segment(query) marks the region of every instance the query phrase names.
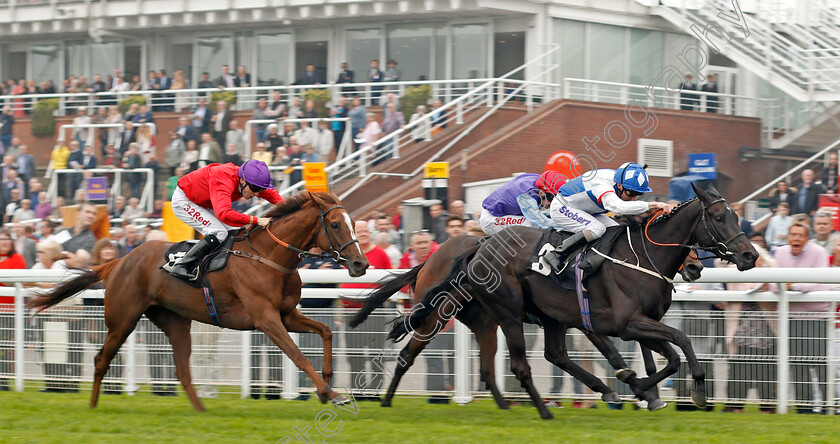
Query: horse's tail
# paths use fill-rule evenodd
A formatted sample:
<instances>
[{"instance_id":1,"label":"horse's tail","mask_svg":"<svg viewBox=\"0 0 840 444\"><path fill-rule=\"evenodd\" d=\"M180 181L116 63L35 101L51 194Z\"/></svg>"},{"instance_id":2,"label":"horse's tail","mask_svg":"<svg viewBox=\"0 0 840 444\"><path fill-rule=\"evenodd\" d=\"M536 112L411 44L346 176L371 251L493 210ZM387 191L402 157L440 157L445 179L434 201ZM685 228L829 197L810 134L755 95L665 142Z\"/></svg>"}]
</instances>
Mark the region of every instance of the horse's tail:
<instances>
[{"instance_id":1,"label":"horse's tail","mask_svg":"<svg viewBox=\"0 0 840 444\"><path fill-rule=\"evenodd\" d=\"M417 277L425 262L416 266L407 272L377 284L377 288L364 301L364 305L350 320L349 324L351 328L355 328L366 320L371 313L377 308L383 305L392 295L408 285L413 289L416 283Z\"/></svg>"},{"instance_id":2,"label":"horse's tail","mask_svg":"<svg viewBox=\"0 0 840 444\"><path fill-rule=\"evenodd\" d=\"M35 308L40 312L61 302L92 286L98 282L107 278L119 262L119 258L99 266L95 266L88 270L84 270L82 274L67 281L62 282L56 287L45 292L36 293L36 297L29 301L27 304L30 308Z\"/></svg>"},{"instance_id":3,"label":"horse's tail","mask_svg":"<svg viewBox=\"0 0 840 444\"><path fill-rule=\"evenodd\" d=\"M388 339L398 342L415 329L421 326L425 323L426 318L438 308L435 304L435 301L441 293L446 292L452 295L459 294L461 292L451 292L455 284L461 285L459 279L459 275L466 272L468 264L476 254L481 245L480 242L466 250L461 254L453 258L453 265L449 274L436 286L427 292L422 302L414 307L410 313L399 317L391 321L391 330L388 335ZM462 305L469 301L459 301Z\"/></svg>"}]
</instances>

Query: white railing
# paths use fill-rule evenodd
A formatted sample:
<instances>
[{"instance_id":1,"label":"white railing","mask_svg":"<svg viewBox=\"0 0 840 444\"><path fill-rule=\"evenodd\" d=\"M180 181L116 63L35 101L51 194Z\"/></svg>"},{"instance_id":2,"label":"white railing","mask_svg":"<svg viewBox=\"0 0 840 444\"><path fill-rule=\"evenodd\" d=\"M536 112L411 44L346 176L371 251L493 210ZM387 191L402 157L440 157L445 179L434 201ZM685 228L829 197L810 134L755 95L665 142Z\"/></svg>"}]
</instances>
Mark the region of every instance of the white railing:
<instances>
[{"instance_id":1,"label":"white railing","mask_svg":"<svg viewBox=\"0 0 840 444\"><path fill-rule=\"evenodd\" d=\"M830 302L830 312L810 313L814 319L825 323L824 337L807 336L816 342L826 341L826 356L809 356L810 365L823 366L828 374L824 407L833 414L838 398L835 385L837 364L834 313L840 294L837 290L802 293L786 291L784 283L815 283L840 284L840 269L758 269L742 272L732 269L705 269L700 284L748 282L780 283L779 294L742 291L678 291L673 297L675 304L700 303L708 304L746 302L777 304L777 309L764 312L763 318L775 326L773 337L750 337L774 342L774 354L755 357L711 350L698 351L698 356L718 372L743 359L776 366L778 378L760 382L776 385L776 397L748 401L775 404L780 413L785 413L790 403L818 406L814 400L790 397L789 386L792 378L788 366L803 359L791 355L788 343L790 338L804 339L788 329L789 321L801 313L791 313L788 304L798 302ZM292 398L311 390L298 387L298 371L286 356L272 364L270 354L276 351L269 345L269 370L251 364L262 353L252 347L252 333L224 331L197 323L193 330L193 377L198 387L213 387L221 391L233 385L244 399L250 395L252 385L266 378L251 376L251 369L283 372L282 390L284 398ZM26 386L40 386L40 380L78 383L90 381L92 357L100 343L72 345L86 358L84 369L75 376L58 378L39 372L43 358L31 349L42 347L54 353L67 354L71 345L64 341L43 342L34 337L45 328L28 323L23 303L28 292L23 283L60 281L66 275L61 271L0 270L0 282L14 283L15 288L0 288L0 295L15 295L14 306L0 309L0 333L4 334L0 346L14 350L14 370L1 376L14 379L14 390L23 391ZM483 394L471 389L470 378L475 379L475 350L470 348L469 331L457 322L454 332L441 333L441 339L455 344L440 350L427 352L403 381L401 393L429 395L437 392L418 388L424 375L421 362L436 356L455 361L455 370L446 373L454 378L455 402L464 403ZM341 358L368 354L381 364L387 359L381 372L383 377L391 373L394 358L401 344L366 351L349 346L347 341L354 337L380 341L386 332L377 329L345 330L343 325L335 329L336 385L354 380ZM136 330L128 339L123 349L125 372L115 379L112 372L106 381L125 384L125 390L132 394L139 389L138 383L164 383L144 374L153 367L165 365L139 353L145 348L148 354L170 352L148 344L148 337L140 346ZM50 322L51 331L67 332L74 320L101 322L101 307L78 307L77 296L35 318ZM387 270L371 270L363 278L349 278L345 270L299 270L304 283L374 283L388 274ZM539 343L531 343L529 352L535 380L543 394L595 399L593 395L548 389L546 381L554 379L551 366L544 362ZM685 319L702 319L720 324L755 314L735 310L721 313L683 308L667 314L666 322L681 322ZM304 288L303 299L343 297L362 294L365 290ZM711 338L725 342L733 338L719 329L718 333L688 331L689 336L695 336L695 348L703 348L696 342ZM573 360L600 362L598 355L589 348L570 350ZM308 356L318 356L320 340L314 342L294 336ZM331 309L315 309L308 311L309 315L330 317L347 315L351 311ZM384 328L384 319L394 317L394 309L376 312L368 322ZM709 380L710 392L717 385L716 394L730 378L717 376ZM500 340L502 347L496 358L496 369L505 369L504 341ZM639 360L635 352L623 350L625 358L633 359L633 367L639 367ZM710 401L717 402L744 400L715 394ZM684 401L688 398L662 391L663 398ZM529 341L536 340L542 333L527 327ZM102 298L102 290L85 292L82 297ZM148 336L154 328L144 322L138 329ZM90 332L90 323L77 322L76 326ZM496 379L505 391L505 377L500 373ZM691 382L674 377L678 384ZM162 334L155 330L158 340L162 340ZM399 274L407 270L391 270ZM342 337L344 347L339 346Z\"/></svg>"},{"instance_id":2,"label":"white railing","mask_svg":"<svg viewBox=\"0 0 840 444\"><path fill-rule=\"evenodd\" d=\"M154 170L149 168L137 168L133 169L113 168L95 168L79 170L71 169L52 170L52 177L47 190L47 199L51 202L53 206L57 206L57 198L59 195L59 186L65 186L61 184L61 175L67 178L74 177L81 177L84 172L89 172L95 174L114 174L114 180L110 187L109 197L114 198L125 194L122 192L123 176L127 174L141 174L146 176L142 183L142 188L139 206L146 208L147 212L152 212L154 208L154 202L155 198L154 194L155 178Z\"/></svg>"},{"instance_id":3,"label":"white railing","mask_svg":"<svg viewBox=\"0 0 840 444\"><path fill-rule=\"evenodd\" d=\"M336 102L340 96L356 96L361 98L366 106L379 105L388 93L392 93L398 97L402 96L409 87L430 85L432 97L439 97L446 102L469 91L474 84L487 81L492 79L454 79L450 80L437 80L308 85L282 85L224 88L200 88L111 92L96 92L8 95L0 96L0 102L10 105L13 111L20 110L31 112L41 99L59 99L56 114L60 116L76 112L80 107L85 107L88 114L96 114L99 108L109 108L132 96L143 96L150 111L166 111L181 112L196 107L200 99L209 100L214 92L234 92L236 96L232 109L251 110L256 108L260 99L266 99L270 106L274 98L274 92L280 93L278 99L289 107L295 99L300 99L301 111L304 107L305 91L313 89L329 90L331 101Z\"/></svg>"},{"instance_id":4,"label":"white railing","mask_svg":"<svg viewBox=\"0 0 840 444\"><path fill-rule=\"evenodd\" d=\"M652 87L645 85L571 78L564 78L563 83L563 98L568 99L627 105L631 103L639 103L654 109L671 109L678 110L685 101L691 104L696 112L707 112L712 106L718 114L761 118L762 146L767 146L777 137L794 129L813 113L793 111L793 104L781 99L768 99L734 94L714 93L702 91L684 91L677 93L664 87ZM717 98L717 103L710 104L709 98ZM691 94L694 98L685 98ZM652 100L651 95L657 98Z\"/></svg>"}]
</instances>

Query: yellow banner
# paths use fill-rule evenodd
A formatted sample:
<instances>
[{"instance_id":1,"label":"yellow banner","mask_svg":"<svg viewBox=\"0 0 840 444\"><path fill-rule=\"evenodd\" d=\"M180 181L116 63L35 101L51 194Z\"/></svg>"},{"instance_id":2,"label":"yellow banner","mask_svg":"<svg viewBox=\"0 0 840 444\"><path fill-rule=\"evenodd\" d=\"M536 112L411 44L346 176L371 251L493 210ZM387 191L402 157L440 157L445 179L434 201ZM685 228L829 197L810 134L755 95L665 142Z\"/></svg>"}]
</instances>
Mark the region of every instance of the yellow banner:
<instances>
[{"instance_id":1,"label":"yellow banner","mask_svg":"<svg viewBox=\"0 0 840 444\"><path fill-rule=\"evenodd\" d=\"M425 164L425 178L440 178L449 179L449 169L448 162L430 162Z\"/></svg>"},{"instance_id":2,"label":"yellow banner","mask_svg":"<svg viewBox=\"0 0 840 444\"><path fill-rule=\"evenodd\" d=\"M305 182L305 188L311 192L329 192L329 186L327 178L327 174L325 170L326 164L322 162L308 162L303 164L303 178Z\"/></svg>"},{"instance_id":3,"label":"yellow banner","mask_svg":"<svg viewBox=\"0 0 840 444\"><path fill-rule=\"evenodd\" d=\"M194 239L195 235L195 230L191 227L179 219L172 211L171 202L165 202L162 211L163 223L160 229L167 234L167 240L171 242L177 242Z\"/></svg>"}]
</instances>

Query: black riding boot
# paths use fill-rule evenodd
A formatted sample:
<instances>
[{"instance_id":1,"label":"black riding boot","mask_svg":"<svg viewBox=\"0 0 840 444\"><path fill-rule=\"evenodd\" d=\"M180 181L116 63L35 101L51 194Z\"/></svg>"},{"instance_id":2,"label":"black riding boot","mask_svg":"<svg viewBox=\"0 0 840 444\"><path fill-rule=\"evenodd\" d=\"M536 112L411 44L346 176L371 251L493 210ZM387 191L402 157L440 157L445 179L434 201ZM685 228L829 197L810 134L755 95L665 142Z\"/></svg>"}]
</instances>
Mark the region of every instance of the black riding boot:
<instances>
[{"instance_id":1,"label":"black riding boot","mask_svg":"<svg viewBox=\"0 0 840 444\"><path fill-rule=\"evenodd\" d=\"M555 272L559 272L567 254L569 252L578 246L587 242L583 232L579 232L565 239L559 248L545 253L544 257Z\"/></svg>"},{"instance_id":2,"label":"black riding boot","mask_svg":"<svg viewBox=\"0 0 840 444\"><path fill-rule=\"evenodd\" d=\"M193 280L197 280L197 272L191 272L192 266L206 255L216 249L222 243L213 235L209 235L198 241L176 264L171 266L167 263L162 268L174 276L186 279Z\"/></svg>"}]
</instances>

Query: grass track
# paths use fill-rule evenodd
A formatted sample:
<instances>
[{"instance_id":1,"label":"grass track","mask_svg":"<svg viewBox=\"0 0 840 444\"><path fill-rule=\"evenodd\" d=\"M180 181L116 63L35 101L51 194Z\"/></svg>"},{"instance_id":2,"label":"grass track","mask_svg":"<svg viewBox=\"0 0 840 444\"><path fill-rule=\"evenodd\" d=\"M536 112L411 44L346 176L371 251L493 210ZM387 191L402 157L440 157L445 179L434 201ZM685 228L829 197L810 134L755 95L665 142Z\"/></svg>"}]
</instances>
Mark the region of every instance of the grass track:
<instances>
[{"instance_id":1,"label":"grass track","mask_svg":"<svg viewBox=\"0 0 840 444\"><path fill-rule=\"evenodd\" d=\"M0 392L0 443L128 443L137 442L172 443L274 443L287 435L296 443L294 428L310 427L308 435L312 442L367 443L518 443L547 442L670 443L674 442L733 443L743 442L790 443L839 442L840 418L820 415L767 415L752 411L742 414L725 414L718 412L677 412L670 408L657 412L606 409L603 404L597 409L583 410L568 408L551 410L555 417L552 421L541 421L532 407L520 406L507 411L498 410L491 400L481 400L465 406L426 404L424 399L396 398L393 408L386 409L371 401L358 403L358 414L322 405L313 399L305 402L291 401L241 400L232 396L204 400L208 411L204 413L193 412L183 394L173 398L160 398L144 393L133 396L102 396L97 410L87 409L89 391L78 394L48 394L33 392L20 393ZM341 430L333 437L324 437L315 428L315 416L325 409L336 411L337 417L327 428L337 427L339 420L344 421Z\"/></svg>"}]
</instances>

